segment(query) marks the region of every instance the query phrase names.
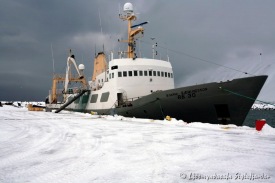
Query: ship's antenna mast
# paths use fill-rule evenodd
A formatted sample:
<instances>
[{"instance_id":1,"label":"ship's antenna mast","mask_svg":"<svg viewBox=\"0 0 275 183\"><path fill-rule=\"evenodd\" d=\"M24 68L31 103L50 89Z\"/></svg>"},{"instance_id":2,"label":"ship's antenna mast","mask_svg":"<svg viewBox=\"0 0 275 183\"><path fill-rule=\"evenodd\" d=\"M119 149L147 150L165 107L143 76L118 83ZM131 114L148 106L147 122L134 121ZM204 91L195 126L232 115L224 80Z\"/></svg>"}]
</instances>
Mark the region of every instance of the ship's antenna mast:
<instances>
[{"instance_id":1,"label":"ship's antenna mast","mask_svg":"<svg viewBox=\"0 0 275 183\"><path fill-rule=\"evenodd\" d=\"M166 50L167 60L169 63L169 59L168 48L167 43L165 41Z\"/></svg>"},{"instance_id":2,"label":"ship's antenna mast","mask_svg":"<svg viewBox=\"0 0 275 183\"><path fill-rule=\"evenodd\" d=\"M98 7L99 20L101 32L102 37L103 35L102 24L100 11ZM104 52L104 41L103 43L103 54Z\"/></svg>"},{"instance_id":3,"label":"ship's antenna mast","mask_svg":"<svg viewBox=\"0 0 275 183\"><path fill-rule=\"evenodd\" d=\"M53 77L55 73L55 64L53 52L52 43L51 44L51 51L52 55L53 67Z\"/></svg>"},{"instance_id":4,"label":"ship's antenna mast","mask_svg":"<svg viewBox=\"0 0 275 183\"><path fill-rule=\"evenodd\" d=\"M120 7L120 2L118 5L119 11L119 16L121 14Z\"/></svg>"},{"instance_id":5,"label":"ship's antenna mast","mask_svg":"<svg viewBox=\"0 0 275 183\"><path fill-rule=\"evenodd\" d=\"M152 57L154 60L155 52L155 44L152 44ZM153 42L155 38L153 37L151 37L152 42Z\"/></svg>"},{"instance_id":6,"label":"ship's antenna mast","mask_svg":"<svg viewBox=\"0 0 275 183\"><path fill-rule=\"evenodd\" d=\"M100 10L98 8L99 17L100 23L101 33L102 35L102 24L101 19Z\"/></svg>"},{"instance_id":7,"label":"ship's antenna mast","mask_svg":"<svg viewBox=\"0 0 275 183\"><path fill-rule=\"evenodd\" d=\"M262 53L260 53L260 63L262 63L262 61L261 56L262 58Z\"/></svg>"},{"instance_id":8,"label":"ship's antenna mast","mask_svg":"<svg viewBox=\"0 0 275 183\"><path fill-rule=\"evenodd\" d=\"M139 56L141 59L141 46L140 39L138 39L139 43Z\"/></svg>"},{"instance_id":9,"label":"ship's antenna mast","mask_svg":"<svg viewBox=\"0 0 275 183\"><path fill-rule=\"evenodd\" d=\"M142 25L146 24L149 22L144 22L140 24L132 26L132 21L134 21L137 19L133 11L133 5L130 3L125 3L123 9L124 14L119 14L119 18L125 21L126 19L128 22L128 40L119 40L119 42L124 42L128 43L127 57L130 58L136 58L135 49L136 44L135 37L136 35L140 33L143 34L144 30L141 26ZM136 29L133 29L134 28Z\"/></svg>"}]
</instances>

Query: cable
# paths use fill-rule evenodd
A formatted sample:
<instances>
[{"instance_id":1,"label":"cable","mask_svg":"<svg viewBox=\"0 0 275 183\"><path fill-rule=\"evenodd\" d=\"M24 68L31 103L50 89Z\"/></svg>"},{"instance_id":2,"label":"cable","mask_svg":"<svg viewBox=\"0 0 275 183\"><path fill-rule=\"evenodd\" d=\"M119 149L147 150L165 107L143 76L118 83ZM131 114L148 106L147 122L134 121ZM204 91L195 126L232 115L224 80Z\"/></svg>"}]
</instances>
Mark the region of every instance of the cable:
<instances>
[{"instance_id":1,"label":"cable","mask_svg":"<svg viewBox=\"0 0 275 183\"><path fill-rule=\"evenodd\" d=\"M247 99L254 100L252 101L257 101L262 103L271 105L275 106L275 104L274 104L267 102L259 100L258 100L254 98L249 97L236 92L234 92L230 90L225 89L221 87L218 88L222 90L223 90L238 96L243 97Z\"/></svg>"},{"instance_id":2,"label":"cable","mask_svg":"<svg viewBox=\"0 0 275 183\"><path fill-rule=\"evenodd\" d=\"M241 70L236 69L231 67L216 63L216 62L211 61L204 59L194 56L191 55L181 51L171 49L161 46L157 46L159 47L167 50L181 55L185 55L186 56L200 61L205 62L218 66L223 67L228 69L233 70L237 72L244 73L242 74L247 74L252 76L256 76L252 74ZM151 43L144 41L141 40L140 42L142 42L146 44L151 45Z\"/></svg>"}]
</instances>

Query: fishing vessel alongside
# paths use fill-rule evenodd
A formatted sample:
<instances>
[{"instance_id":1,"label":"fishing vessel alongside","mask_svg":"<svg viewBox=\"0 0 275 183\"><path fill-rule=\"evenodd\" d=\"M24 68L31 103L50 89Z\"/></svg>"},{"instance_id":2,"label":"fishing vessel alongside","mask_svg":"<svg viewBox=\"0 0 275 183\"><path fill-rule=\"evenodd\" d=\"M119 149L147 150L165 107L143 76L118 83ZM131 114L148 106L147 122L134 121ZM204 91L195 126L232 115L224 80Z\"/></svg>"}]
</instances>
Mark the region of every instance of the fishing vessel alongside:
<instances>
[{"instance_id":1,"label":"fishing vessel alongside","mask_svg":"<svg viewBox=\"0 0 275 183\"><path fill-rule=\"evenodd\" d=\"M144 33L143 23L136 25L132 25L132 21L137 20L133 11L133 7L131 3L124 4L124 14L119 15L120 19L128 22L128 39L120 42L126 42L129 48L124 52L120 52L119 58L115 59L112 52L108 63L106 60L105 52L101 52L96 55L94 62L94 70L92 80L88 82L83 74L84 65L80 64L78 68L75 59L71 52L67 60L67 67L66 76L56 75L53 78L53 85L46 102L47 112L54 109L58 112L63 109L81 112L92 112L101 115L116 114L128 117L159 119L164 119L166 115L189 122L197 121L218 124L231 124L242 125L250 109L258 95L267 78L266 75L241 78L223 82L215 82L184 87L175 88L173 68L169 60L165 60L142 58L138 58L135 52L136 42L136 36ZM81 84L79 88L68 88L70 82L77 82ZM77 76L70 75L72 64L77 71ZM56 88L59 82L64 84L64 88L60 90Z\"/></svg>"}]
</instances>

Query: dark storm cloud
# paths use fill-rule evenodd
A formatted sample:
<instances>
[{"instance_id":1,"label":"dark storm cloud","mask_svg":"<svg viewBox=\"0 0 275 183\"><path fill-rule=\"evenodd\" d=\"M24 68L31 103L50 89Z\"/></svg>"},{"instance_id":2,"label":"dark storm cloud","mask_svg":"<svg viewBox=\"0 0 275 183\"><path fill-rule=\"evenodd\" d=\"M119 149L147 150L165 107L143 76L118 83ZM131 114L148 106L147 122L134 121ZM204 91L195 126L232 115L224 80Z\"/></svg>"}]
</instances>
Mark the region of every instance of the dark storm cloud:
<instances>
[{"instance_id":1,"label":"dark storm cloud","mask_svg":"<svg viewBox=\"0 0 275 183\"><path fill-rule=\"evenodd\" d=\"M73 45L69 45L71 37L80 32L94 31L98 31L97 20L89 21L97 15L97 2L82 1L80 4L73 1L66 1L66 3L59 1L26 1L5 1L1 3L0 22L1 28L0 43L1 53L0 57L1 61L1 100L29 100L33 99L42 101L47 94L51 85L52 67L52 59L50 45L53 44L56 62L56 67L57 71L64 72L65 63L58 62L65 60L68 53L68 49ZM33 91L40 89L39 93ZM6 93L3 91L11 91ZM18 93L19 90L23 92Z\"/></svg>"},{"instance_id":2,"label":"dark storm cloud","mask_svg":"<svg viewBox=\"0 0 275 183\"><path fill-rule=\"evenodd\" d=\"M238 77L243 77L247 75L196 59L196 57L247 72L255 74L269 74L270 76L260 96L261 99L272 101L275 100L270 91L274 90L273 84L275 77L273 73L275 56L275 43L274 38L275 26L273 22L275 17L275 1L247 0L212 0L208 1L190 0L175 0L171 1L157 0L148 1L144 0L136 0L132 2L139 18L136 23L149 20L150 24L144 26L145 30L145 37L141 39L142 56L151 57L151 37L156 37L154 41L158 43L158 58L166 59L167 49L175 74L176 86L181 86L199 83L232 79ZM78 62L86 65L85 73L88 78L92 75L94 50L96 45L97 51L101 51L104 43L105 51L123 49L125 45L118 46L117 39L126 37L126 24L118 19L118 8L128 1L86 0L75 1L71 0L62 1L50 0L45 1L29 0L2 0L1 4L0 19L0 74L1 78L0 83L0 100L43 100L51 86L51 79L53 71L51 45L53 49L55 64L55 72L64 73L68 51L71 48L75 54ZM187 55L194 55L193 59ZM262 53L261 59L258 53Z\"/></svg>"}]
</instances>

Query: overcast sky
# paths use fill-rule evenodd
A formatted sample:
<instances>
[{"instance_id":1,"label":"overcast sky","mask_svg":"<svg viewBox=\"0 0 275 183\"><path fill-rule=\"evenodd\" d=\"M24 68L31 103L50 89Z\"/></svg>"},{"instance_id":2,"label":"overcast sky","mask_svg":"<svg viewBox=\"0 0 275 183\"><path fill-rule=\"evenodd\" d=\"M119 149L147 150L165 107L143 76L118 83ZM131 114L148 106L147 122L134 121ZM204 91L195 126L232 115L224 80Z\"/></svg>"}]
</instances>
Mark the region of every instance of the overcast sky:
<instances>
[{"instance_id":1,"label":"overcast sky","mask_svg":"<svg viewBox=\"0 0 275 183\"><path fill-rule=\"evenodd\" d=\"M145 35L138 46L141 50L143 57L151 57L151 37L155 38L154 42L158 43L158 58L166 59L168 54L173 67L175 78L175 83L177 87L185 86L215 81L219 81L254 75L268 74L269 77L258 99L269 101L275 101L274 93L275 87L275 22L275 0L175 0L131 0L138 17L137 23L149 21L149 25L144 25ZM43 101L48 94L52 83L53 65L51 48L52 44L55 63L55 73L65 73L66 60L68 55L68 50L72 49L78 64L83 63L86 67L85 74L89 79L92 75L95 46L98 51L102 51L103 43L107 55L112 49L116 53L126 47L117 43L117 39L126 38L126 23L118 18L119 8L129 1L111 0L68 0L64 1L58 0L1 0L0 23L0 100L30 100ZM208 62L212 62L249 73L247 74L213 64Z\"/></svg>"}]
</instances>

